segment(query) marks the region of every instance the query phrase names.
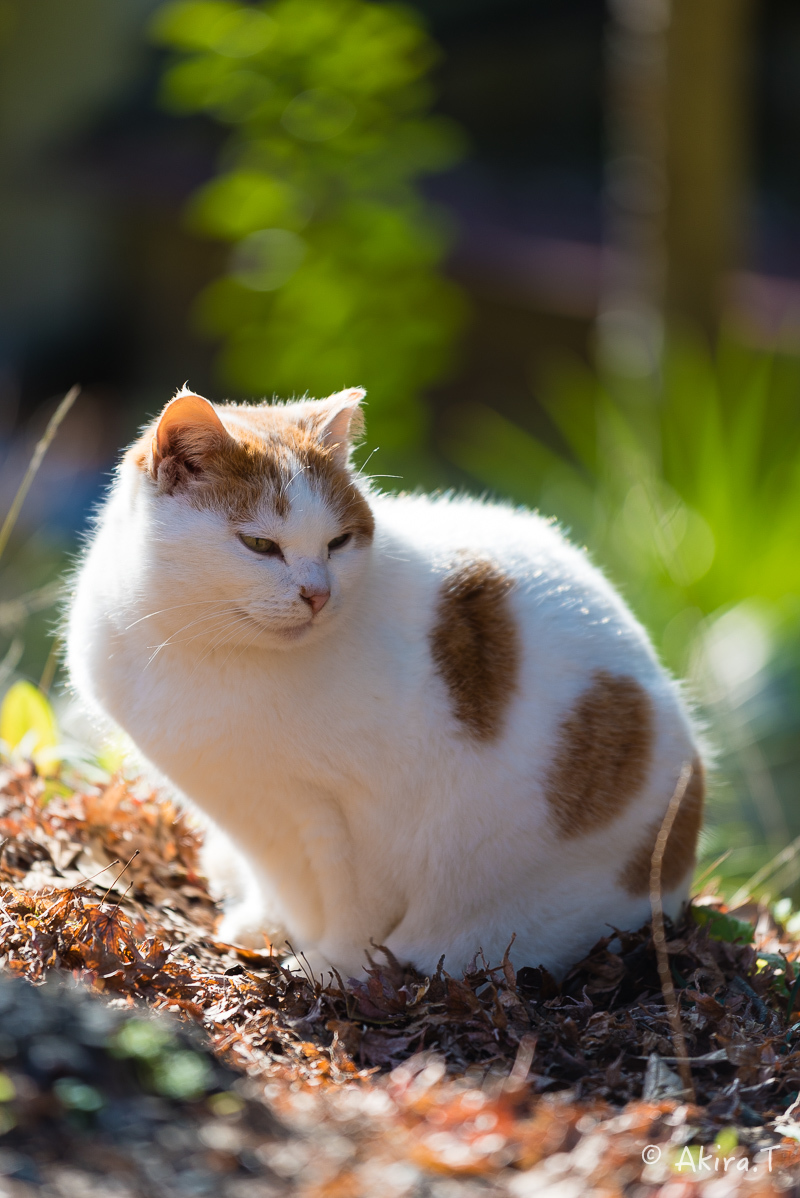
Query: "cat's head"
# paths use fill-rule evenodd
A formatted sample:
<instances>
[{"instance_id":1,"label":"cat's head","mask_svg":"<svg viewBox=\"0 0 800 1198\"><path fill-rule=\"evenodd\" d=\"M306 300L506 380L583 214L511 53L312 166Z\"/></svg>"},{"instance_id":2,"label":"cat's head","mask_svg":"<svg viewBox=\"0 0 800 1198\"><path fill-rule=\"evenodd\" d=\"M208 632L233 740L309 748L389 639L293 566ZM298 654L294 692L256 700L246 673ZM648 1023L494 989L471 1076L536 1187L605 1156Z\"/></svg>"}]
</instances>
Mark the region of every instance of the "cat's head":
<instances>
[{"instance_id":1,"label":"cat's head","mask_svg":"<svg viewBox=\"0 0 800 1198\"><path fill-rule=\"evenodd\" d=\"M356 387L317 401L251 405L215 404L184 389L165 407L158 420L127 453L123 468L138 472L137 492L147 507L148 591L157 590L165 602L184 599L186 606L173 602L177 623L190 625L181 640L195 644L240 642L283 648L321 635L345 607L364 572L374 531L373 515L349 463L353 440L364 426L360 406L364 391Z\"/></svg>"}]
</instances>

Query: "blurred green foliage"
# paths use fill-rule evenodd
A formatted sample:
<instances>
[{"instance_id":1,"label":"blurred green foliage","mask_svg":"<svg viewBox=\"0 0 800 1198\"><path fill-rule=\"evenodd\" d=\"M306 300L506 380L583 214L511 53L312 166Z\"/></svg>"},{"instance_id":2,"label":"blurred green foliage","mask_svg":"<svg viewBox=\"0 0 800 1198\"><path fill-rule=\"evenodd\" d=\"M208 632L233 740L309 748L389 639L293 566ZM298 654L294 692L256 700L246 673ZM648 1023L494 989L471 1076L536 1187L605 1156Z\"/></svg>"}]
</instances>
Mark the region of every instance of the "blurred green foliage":
<instances>
[{"instance_id":1,"label":"blurred green foliage","mask_svg":"<svg viewBox=\"0 0 800 1198\"><path fill-rule=\"evenodd\" d=\"M574 362L552 368L537 390L553 425L552 443L547 445L488 408L475 406L459 413L445 448L453 461L492 490L557 516L622 588L673 668L686 668L685 650L698 623L722 608L757 599L793 615L800 598L800 556L797 552L800 505L800 362L796 358L772 356L725 341L714 359L700 344L674 340L665 356L661 378L649 382L599 378Z\"/></svg>"},{"instance_id":2,"label":"blurred green foliage","mask_svg":"<svg viewBox=\"0 0 800 1198\"><path fill-rule=\"evenodd\" d=\"M754 927L750 922L744 921L710 907L696 906L692 911L694 922L700 926L707 928L709 936L713 939L736 943L750 944L754 938Z\"/></svg>"},{"instance_id":3,"label":"blurred green foliage","mask_svg":"<svg viewBox=\"0 0 800 1198\"><path fill-rule=\"evenodd\" d=\"M706 861L730 851L719 871L729 891L741 886L800 830L800 619L800 361L795 357L757 352L729 339L721 341L715 354L691 340L672 339L658 377L645 380L599 377L574 361L553 366L536 388L551 423L548 441L534 437L487 407L474 405L455 414L444 445L450 459L495 494L536 507L559 520L609 574L649 630L666 663L687 680L716 754L708 822L702 844ZM800 904L800 853L779 872L772 871L760 887L776 895L789 890Z\"/></svg>"},{"instance_id":4,"label":"blurred green foliage","mask_svg":"<svg viewBox=\"0 0 800 1198\"><path fill-rule=\"evenodd\" d=\"M419 175L447 167L460 156L461 137L450 123L427 112L432 97L428 77L437 50L411 10L359 0L281 0L253 5L224 0L181 0L159 9L153 27L155 38L175 52L164 77L163 101L175 113L202 112L231 127L219 176L195 194L188 219L195 232L233 243L229 273L206 289L197 302L197 320L207 333L224 338L220 371L227 382L247 394L325 394L356 383L369 389L370 442L393 454L424 445L425 411L417 392L445 372L464 306L459 291L436 272L447 244L446 227L414 187Z\"/></svg>"}]
</instances>

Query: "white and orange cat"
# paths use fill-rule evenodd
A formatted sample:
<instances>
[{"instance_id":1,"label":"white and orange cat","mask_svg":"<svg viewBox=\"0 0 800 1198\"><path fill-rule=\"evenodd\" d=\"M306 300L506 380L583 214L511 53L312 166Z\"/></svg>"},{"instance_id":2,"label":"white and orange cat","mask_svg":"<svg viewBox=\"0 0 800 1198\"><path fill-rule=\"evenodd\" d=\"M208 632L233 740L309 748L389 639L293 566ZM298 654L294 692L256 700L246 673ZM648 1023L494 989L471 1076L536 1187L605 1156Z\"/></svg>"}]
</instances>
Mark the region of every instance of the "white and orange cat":
<instances>
[{"instance_id":1,"label":"white and orange cat","mask_svg":"<svg viewBox=\"0 0 800 1198\"><path fill-rule=\"evenodd\" d=\"M68 627L68 660L73 686L92 712L123 729L162 778L206 816L209 868L231 897L218 934L225 942L282 949L286 940L316 968L362 973L371 944L385 945L401 960L431 972L442 954L451 973L464 968L479 950L496 963L515 933L512 961L562 972L612 929L636 928L649 918L648 876L655 838L685 762L694 767L663 861L664 908L674 916L687 895L702 811L703 774L693 729L676 685L661 668L644 632L602 574L549 521L528 512L466 498L379 495L350 467L351 440L361 428L361 390L354 388L315 402L219 406L183 390L125 454L77 574Z\"/></svg>"}]
</instances>

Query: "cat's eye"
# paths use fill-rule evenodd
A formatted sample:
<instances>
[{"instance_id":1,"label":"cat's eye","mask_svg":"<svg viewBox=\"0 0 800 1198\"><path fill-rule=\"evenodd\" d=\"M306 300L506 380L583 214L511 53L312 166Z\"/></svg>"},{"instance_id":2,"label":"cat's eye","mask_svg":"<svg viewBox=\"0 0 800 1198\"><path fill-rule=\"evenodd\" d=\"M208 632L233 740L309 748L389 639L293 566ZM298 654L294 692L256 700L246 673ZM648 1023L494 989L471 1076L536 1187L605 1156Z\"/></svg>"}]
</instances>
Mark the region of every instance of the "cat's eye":
<instances>
[{"instance_id":1,"label":"cat's eye","mask_svg":"<svg viewBox=\"0 0 800 1198\"><path fill-rule=\"evenodd\" d=\"M249 549L253 552L263 556L281 556L281 551L280 546L274 541L269 539L251 536L243 534L239 534L239 540Z\"/></svg>"},{"instance_id":2,"label":"cat's eye","mask_svg":"<svg viewBox=\"0 0 800 1198\"><path fill-rule=\"evenodd\" d=\"M332 551L342 547L350 541L352 534L348 532L336 537L329 542L327 547L329 551Z\"/></svg>"}]
</instances>

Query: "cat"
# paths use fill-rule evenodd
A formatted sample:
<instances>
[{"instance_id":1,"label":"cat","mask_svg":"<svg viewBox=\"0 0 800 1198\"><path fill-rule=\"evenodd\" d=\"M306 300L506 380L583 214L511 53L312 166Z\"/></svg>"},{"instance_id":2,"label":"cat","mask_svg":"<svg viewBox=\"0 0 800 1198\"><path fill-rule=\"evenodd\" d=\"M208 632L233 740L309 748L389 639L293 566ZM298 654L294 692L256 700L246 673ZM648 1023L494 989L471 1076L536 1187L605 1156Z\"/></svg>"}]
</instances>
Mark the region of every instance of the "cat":
<instances>
[{"instance_id":1,"label":"cat","mask_svg":"<svg viewBox=\"0 0 800 1198\"><path fill-rule=\"evenodd\" d=\"M662 862L664 910L675 918L688 894L703 806L704 772L697 735L678 686L660 665L646 635L604 575L547 518L505 505L447 495L381 494L351 466L351 450L363 427L359 387L314 400L254 405L214 404L184 388L125 453L76 573L67 626L67 658L72 687L90 712L127 733L146 762L207 820L207 867L231 899L216 935L227 943L301 953L312 969L362 977L373 944L428 974L443 955L449 972L464 970L479 952L497 963L513 938L510 961L562 974L603 936L642 925L650 917L649 874L655 839L682 772L690 778Z\"/></svg>"}]
</instances>

